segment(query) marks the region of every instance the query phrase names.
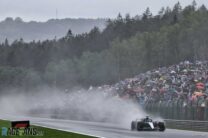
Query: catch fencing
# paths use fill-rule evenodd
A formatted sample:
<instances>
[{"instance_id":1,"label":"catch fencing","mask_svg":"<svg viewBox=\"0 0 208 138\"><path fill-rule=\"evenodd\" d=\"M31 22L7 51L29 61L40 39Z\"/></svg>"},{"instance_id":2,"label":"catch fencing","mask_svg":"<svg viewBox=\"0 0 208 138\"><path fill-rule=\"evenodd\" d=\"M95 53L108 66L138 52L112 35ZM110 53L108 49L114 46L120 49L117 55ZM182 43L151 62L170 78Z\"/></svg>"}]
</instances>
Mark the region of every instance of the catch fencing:
<instances>
[{"instance_id":1,"label":"catch fencing","mask_svg":"<svg viewBox=\"0 0 208 138\"><path fill-rule=\"evenodd\" d=\"M208 100L201 100L193 101L189 102L181 100L175 100L173 101L169 101L151 102L147 102L144 106L145 110L150 113L153 114L166 118L165 121L168 128L172 128L188 130L208 131Z\"/></svg>"},{"instance_id":2,"label":"catch fencing","mask_svg":"<svg viewBox=\"0 0 208 138\"><path fill-rule=\"evenodd\" d=\"M195 120L208 121L208 100L200 100L189 102L181 100L172 100L174 101L169 101L151 102L147 102L144 106L144 107L146 111L152 113L150 114L155 114L160 116L164 118L170 119L183 120Z\"/></svg>"},{"instance_id":3,"label":"catch fencing","mask_svg":"<svg viewBox=\"0 0 208 138\"><path fill-rule=\"evenodd\" d=\"M148 112L152 114L158 115L164 118L166 118L165 120L167 128L172 128L188 130L208 131L208 100L201 100L193 101L189 102L181 100L175 100L173 101L169 101L151 102L147 102L144 107L146 110Z\"/></svg>"}]
</instances>

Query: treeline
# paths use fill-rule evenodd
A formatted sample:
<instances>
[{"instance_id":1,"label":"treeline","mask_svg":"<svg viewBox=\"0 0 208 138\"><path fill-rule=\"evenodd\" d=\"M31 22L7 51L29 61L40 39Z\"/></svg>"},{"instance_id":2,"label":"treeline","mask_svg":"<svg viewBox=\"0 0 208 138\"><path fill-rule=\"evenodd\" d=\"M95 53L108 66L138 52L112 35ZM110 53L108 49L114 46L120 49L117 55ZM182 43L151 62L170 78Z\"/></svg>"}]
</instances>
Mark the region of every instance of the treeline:
<instances>
[{"instance_id":1,"label":"treeline","mask_svg":"<svg viewBox=\"0 0 208 138\"><path fill-rule=\"evenodd\" d=\"M7 40L0 45L0 87L19 87L28 88L40 86L41 84L65 88L70 88L74 86L88 86L92 85L96 86L106 84L111 84L125 78L131 77L140 73L154 68L166 66L177 63L184 60L204 60L208 59L208 25L208 9L203 5L198 7L194 0L192 4L184 8L181 7L180 3L176 3L173 8L162 8L155 17L153 16L149 8L140 16L131 17L128 13L124 18L119 14L116 20L108 20L107 26L102 32L96 27L88 33L78 35L74 35L70 29L64 38L58 39L35 42L25 43L23 39L17 40L10 45Z\"/></svg>"},{"instance_id":2,"label":"treeline","mask_svg":"<svg viewBox=\"0 0 208 138\"><path fill-rule=\"evenodd\" d=\"M24 41L29 42L33 40L44 40L49 39L60 38L64 36L69 28L76 34L80 34L85 32L89 32L94 26L96 26L102 30L105 28L105 23L108 19L84 19L80 18L76 19L75 18L55 19L51 19L47 21L43 22L32 21L28 22L23 21L20 17L15 18L7 17L6 19L0 22L0 42L3 42L6 37L9 41L13 41L19 38L24 38Z\"/></svg>"}]
</instances>

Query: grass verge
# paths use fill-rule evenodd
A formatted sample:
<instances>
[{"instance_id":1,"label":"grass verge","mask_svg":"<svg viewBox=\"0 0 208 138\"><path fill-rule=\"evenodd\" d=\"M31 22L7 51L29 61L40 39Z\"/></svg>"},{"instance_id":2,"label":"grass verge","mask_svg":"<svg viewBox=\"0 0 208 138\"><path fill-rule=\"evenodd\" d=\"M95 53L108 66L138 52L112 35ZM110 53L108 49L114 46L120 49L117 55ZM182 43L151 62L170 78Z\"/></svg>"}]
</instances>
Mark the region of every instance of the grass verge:
<instances>
[{"instance_id":1,"label":"grass verge","mask_svg":"<svg viewBox=\"0 0 208 138\"><path fill-rule=\"evenodd\" d=\"M89 136L75 133L62 131L54 129L53 129L42 127L31 125L31 128L38 128L36 129L43 132L43 136L2 136L2 127L5 127L10 128L11 126L11 125L10 121L0 120L0 138L17 138L15 137L22 138L94 138L91 136Z\"/></svg>"}]
</instances>

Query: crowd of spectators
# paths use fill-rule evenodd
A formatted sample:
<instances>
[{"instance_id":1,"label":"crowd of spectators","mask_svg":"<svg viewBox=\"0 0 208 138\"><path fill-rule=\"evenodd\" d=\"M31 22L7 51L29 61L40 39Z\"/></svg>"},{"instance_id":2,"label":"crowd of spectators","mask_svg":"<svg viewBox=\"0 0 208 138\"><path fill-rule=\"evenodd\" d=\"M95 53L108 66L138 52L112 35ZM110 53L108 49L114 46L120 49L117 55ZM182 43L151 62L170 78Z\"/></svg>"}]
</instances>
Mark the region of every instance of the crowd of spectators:
<instances>
[{"instance_id":1,"label":"crowd of spectators","mask_svg":"<svg viewBox=\"0 0 208 138\"><path fill-rule=\"evenodd\" d=\"M90 87L89 90L101 90L102 94L106 97L119 97L123 99L133 100L134 102L139 104L143 107L149 111L158 110L163 110L170 109L172 113L165 115L166 118L180 118L175 117L175 113L179 112L183 115L183 119L187 119L200 120L208 120L208 61L197 61L193 62L185 61L178 64L160 68L145 72L138 75L132 78L128 78L124 80L120 81L114 85L106 85L96 88Z\"/></svg>"},{"instance_id":2,"label":"crowd of spectators","mask_svg":"<svg viewBox=\"0 0 208 138\"><path fill-rule=\"evenodd\" d=\"M160 68L142 73L138 75L133 78L126 79L117 83L115 86L117 92L121 98L131 98L135 100L140 104L143 105L149 102L157 103L158 102L165 101L169 102L170 101L183 100L185 104L195 103L201 101L201 106L205 106L204 100L208 100L208 61L197 61L193 63L188 61L184 61L179 64L166 67Z\"/></svg>"}]
</instances>

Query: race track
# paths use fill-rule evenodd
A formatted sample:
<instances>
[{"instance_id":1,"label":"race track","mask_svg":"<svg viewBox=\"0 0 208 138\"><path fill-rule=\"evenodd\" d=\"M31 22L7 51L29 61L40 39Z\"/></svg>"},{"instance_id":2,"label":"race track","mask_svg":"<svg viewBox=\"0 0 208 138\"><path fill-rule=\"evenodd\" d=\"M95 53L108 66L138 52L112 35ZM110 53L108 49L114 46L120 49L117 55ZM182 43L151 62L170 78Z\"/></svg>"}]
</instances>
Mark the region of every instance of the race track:
<instances>
[{"instance_id":1,"label":"race track","mask_svg":"<svg viewBox=\"0 0 208 138\"><path fill-rule=\"evenodd\" d=\"M89 122L68 120L54 119L45 118L31 117L21 116L21 117L9 115L1 115L0 113L0 119L13 120L30 120L31 124L41 126L58 129L61 130L72 132L77 132L85 134L88 134L93 136L111 138L208 138L208 133L206 132L185 131L183 130L168 129L167 128L165 132L160 132L142 131L144 132L131 131L130 129L124 128L118 125L106 123Z\"/></svg>"}]
</instances>

